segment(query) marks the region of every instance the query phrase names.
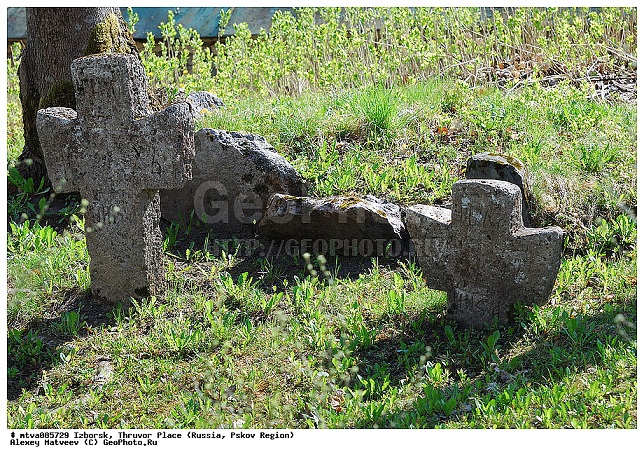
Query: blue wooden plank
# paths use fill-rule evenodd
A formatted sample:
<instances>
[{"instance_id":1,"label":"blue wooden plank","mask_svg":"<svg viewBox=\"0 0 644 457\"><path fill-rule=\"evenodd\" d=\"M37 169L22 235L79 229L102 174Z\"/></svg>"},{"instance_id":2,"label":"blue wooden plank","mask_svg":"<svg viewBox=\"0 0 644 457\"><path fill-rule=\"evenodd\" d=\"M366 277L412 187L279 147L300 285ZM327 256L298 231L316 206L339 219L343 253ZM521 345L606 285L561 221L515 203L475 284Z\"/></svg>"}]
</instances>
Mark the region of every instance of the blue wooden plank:
<instances>
[{"instance_id":1,"label":"blue wooden plank","mask_svg":"<svg viewBox=\"0 0 644 457\"><path fill-rule=\"evenodd\" d=\"M252 34L256 35L262 29L269 31L274 12L280 10L293 11L295 8L253 7L218 7L214 8L202 7L138 7L132 9L138 16L139 20L135 27L134 39L144 41L147 37L148 32L152 32L156 38L160 38L161 34L158 27L160 23L168 21L168 10L173 11L176 22L187 28L191 28L197 31L202 38L213 38L218 36L221 10L231 10L231 18L222 36L229 36L234 33L233 24L247 22ZM7 15L7 39L12 40L26 39L25 7L9 7ZM123 16L127 20L127 8L121 8Z\"/></svg>"}]
</instances>

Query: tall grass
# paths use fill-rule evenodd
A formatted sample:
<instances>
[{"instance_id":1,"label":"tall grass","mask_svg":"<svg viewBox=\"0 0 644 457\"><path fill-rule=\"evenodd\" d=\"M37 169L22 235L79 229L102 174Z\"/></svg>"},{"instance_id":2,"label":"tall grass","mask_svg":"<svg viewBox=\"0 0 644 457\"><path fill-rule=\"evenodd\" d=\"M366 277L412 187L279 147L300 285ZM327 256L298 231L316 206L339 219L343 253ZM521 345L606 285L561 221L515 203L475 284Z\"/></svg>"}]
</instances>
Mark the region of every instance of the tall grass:
<instances>
[{"instance_id":1,"label":"tall grass","mask_svg":"<svg viewBox=\"0 0 644 457\"><path fill-rule=\"evenodd\" d=\"M511 80L560 75L575 80L611 71L636 61L636 8L494 8L488 16L479 8L334 8L321 8L296 8L296 15L280 11L275 13L269 33L263 30L253 37L247 24L234 24L235 35L215 44L212 52L204 51L191 31L175 24L173 16L160 27L163 37L157 44L150 34L146 48L147 60L156 62L147 68L159 84L198 86L217 72L212 83L219 95L225 98L254 93L267 95L300 94L307 90L402 84L406 84L436 76L461 78L472 86L502 78ZM159 45L163 61L155 61L152 50ZM231 15L223 12L220 27L225 27ZM175 65L172 69L160 76L159 69ZM190 53L192 69L187 70Z\"/></svg>"}]
</instances>

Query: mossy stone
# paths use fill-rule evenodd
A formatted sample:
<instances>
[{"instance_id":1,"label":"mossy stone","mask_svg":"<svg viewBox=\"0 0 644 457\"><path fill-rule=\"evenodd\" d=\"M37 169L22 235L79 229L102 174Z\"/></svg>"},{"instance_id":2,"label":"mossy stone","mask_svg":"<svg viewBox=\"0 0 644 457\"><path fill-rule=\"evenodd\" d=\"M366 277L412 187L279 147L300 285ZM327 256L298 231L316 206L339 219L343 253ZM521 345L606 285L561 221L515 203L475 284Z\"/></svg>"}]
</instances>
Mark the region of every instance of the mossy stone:
<instances>
[{"instance_id":1,"label":"mossy stone","mask_svg":"<svg viewBox=\"0 0 644 457\"><path fill-rule=\"evenodd\" d=\"M98 23L91 32L85 52L85 55L108 53L130 53L130 49L126 45L124 40L118 40L122 32L118 17L114 14L110 14L103 21Z\"/></svg>"}]
</instances>

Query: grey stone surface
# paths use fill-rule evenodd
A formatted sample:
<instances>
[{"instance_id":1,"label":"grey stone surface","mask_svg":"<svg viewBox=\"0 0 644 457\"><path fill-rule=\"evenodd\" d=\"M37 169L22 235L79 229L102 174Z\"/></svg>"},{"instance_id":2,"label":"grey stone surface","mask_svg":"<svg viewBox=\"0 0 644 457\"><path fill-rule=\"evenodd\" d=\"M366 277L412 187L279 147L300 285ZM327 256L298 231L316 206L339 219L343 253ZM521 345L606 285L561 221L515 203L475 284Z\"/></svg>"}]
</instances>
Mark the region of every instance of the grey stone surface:
<instances>
[{"instance_id":1,"label":"grey stone surface","mask_svg":"<svg viewBox=\"0 0 644 457\"><path fill-rule=\"evenodd\" d=\"M453 210L422 205L416 205L406 209L406 225L412 239L417 258L429 287L447 291L449 312L458 321L467 326L481 328L497 319L500 324L506 324L511 320L514 304L545 304L549 299L560 265L563 242L563 231L560 227L540 228L524 228L521 217L521 191L517 185L497 180L461 180L453 185Z\"/></svg>"},{"instance_id":2,"label":"grey stone surface","mask_svg":"<svg viewBox=\"0 0 644 457\"><path fill-rule=\"evenodd\" d=\"M181 187L191 175L191 161L194 155L194 124L188 104L176 104L153 114L150 108L147 80L143 67L135 56L112 54L83 57L72 62L72 75L76 93L77 111L65 108L51 108L39 111L37 117L38 134L43 148L46 163L55 192L77 191L88 201L85 223L88 250L91 258L90 269L92 293L112 301L122 301L162 292L165 287L164 269L162 262L162 239L159 227L160 209L159 188Z\"/></svg>"},{"instance_id":3,"label":"grey stone surface","mask_svg":"<svg viewBox=\"0 0 644 457\"><path fill-rule=\"evenodd\" d=\"M193 166L193 179L181 189L161 191L161 207L163 219L189 224L192 213L210 229L219 235L249 236L254 233L255 225L262 217L272 195L276 193L287 193L298 196L306 195L303 179L291 165L261 136L210 129L202 129L195 133L195 148L196 154Z\"/></svg>"},{"instance_id":4,"label":"grey stone surface","mask_svg":"<svg viewBox=\"0 0 644 457\"><path fill-rule=\"evenodd\" d=\"M350 196L336 196L318 199L307 197L295 197L290 195L276 194L272 198L264 216L259 223L258 232L260 236L271 239L322 240L329 242L342 241L342 246L354 246L358 252L350 250L338 249L339 253L347 255L382 255L387 242L395 241L398 253L402 250L401 246L408 241L408 235L402 220L400 207L391 203L387 203L372 196L362 198ZM373 241L369 244L359 244L364 240Z\"/></svg>"},{"instance_id":5,"label":"grey stone surface","mask_svg":"<svg viewBox=\"0 0 644 457\"><path fill-rule=\"evenodd\" d=\"M189 105L194 119L197 120L203 118L206 113L212 112L224 105L223 101L210 92L204 91L190 93L186 98L186 101Z\"/></svg>"},{"instance_id":6,"label":"grey stone surface","mask_svg":"<svg viewBox=\"0 0 644 457\"><path fill-rule=\"evenodd\" d=\"M524 225L528 227L532 226L529 210L529 201L530 197L529 182L529 178L527 169L521 161L513 157L500 154L496 154L480 153L468 158L465 174L466 179L489 179L500 180L512 183L516 185L521 189L522 195L522 214Z\"/></svg>"}]
</instances>

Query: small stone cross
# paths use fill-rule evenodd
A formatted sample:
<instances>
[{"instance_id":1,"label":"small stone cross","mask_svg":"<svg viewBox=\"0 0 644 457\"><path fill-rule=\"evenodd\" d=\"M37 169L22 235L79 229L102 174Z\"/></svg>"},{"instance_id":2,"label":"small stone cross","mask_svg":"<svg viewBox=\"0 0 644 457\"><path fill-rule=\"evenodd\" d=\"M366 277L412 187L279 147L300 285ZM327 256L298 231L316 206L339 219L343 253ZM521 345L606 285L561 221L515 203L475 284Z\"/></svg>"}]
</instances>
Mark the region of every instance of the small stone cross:
<instances>
[{"instance_id":1,"label":"small stone cross","mask_svg":"<svg viewBox=\"0 0 644 457\"><path fill-rule=\"evenodd\" d=\"M90 256L90 272L92 293L115 302L161 293L166 286L162 258L162 239L159 227L160 211L159 189L180 188L191 176L191 161L194 156L194 122L187 104L175 104L152 114L148 92L149 88L144 70L136 56L120 54L87 56L73 61L71 68L76 97L77 111L66 108L51 108L38 111L37 128L50 178L56 192L79 191L88 202L85 220L87 245Z\"/></svg>"},{"instance_id":2,"label":"small stone cross","mask_svg":"<svg viewBox=\"0 0 644 457\"><path fill-rule=\"evenodd\" d=\"M467 179L454 183L452 210L422 205L412 206L406 210L407 225L427 284L431 288L447 291L449 312L458 321L468 326L481 328L497 319L500 324L508 324L515 304L543 304L548 301L559 269L563 244L563 231L560 227L538 228L525 228L522 221L522 194L518 186L504 181Z\"/></svg>"}]
</instances>

